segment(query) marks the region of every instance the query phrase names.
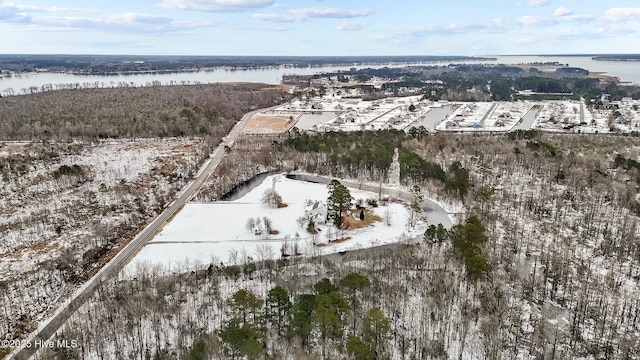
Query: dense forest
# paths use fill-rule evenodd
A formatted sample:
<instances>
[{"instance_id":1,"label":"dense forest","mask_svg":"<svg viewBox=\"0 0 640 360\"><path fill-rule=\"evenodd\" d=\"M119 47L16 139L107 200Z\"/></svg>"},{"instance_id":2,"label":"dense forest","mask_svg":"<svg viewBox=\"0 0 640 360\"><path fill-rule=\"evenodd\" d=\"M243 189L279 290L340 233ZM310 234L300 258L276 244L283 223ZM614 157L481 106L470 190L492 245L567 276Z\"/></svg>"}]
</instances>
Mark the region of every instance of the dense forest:
<instances>
[{"instance_id":1,"label":"dense forest","mask_svg":"<svg viewBox=\"0 0 640 360\"><path fill-rule=\"evenodd\" d=\"M412 128L408 133L398 130L365 131L347 132L331 132L314 135L303 133L285 140L280 146L292 148L302 153L308 153L312 157L306 157L302 164L297 162L293 167L308 169L312 172L330 175L336 177L352 177L352 175L361 173L370 174L373 178L386 176L391 165L392 157L395 148L399 148L400 179L421 183L427 182L432 180L440 183L450 192L464 196L468 189L468 172L457 163L452 163L449 167L447 173L439 164L430 162L425 160L413 152L402 146L403 141L424 137L424 132Z\"/></svg>"},{"instance_id":2,"label":"dense forest","mask_svg":"<svg viewBox=\"0 0 640 360\"><path fill-rule=\"evenodd\" d=\"M136 88L114 88L50 91L31 95L0 98L0 140L68 140L73 139L90 140L104 138L115 138L212 136L218 138L226 135L236 120L249 111L274 105L287 100L288 96L281 88L262 84L212 84L206 85L167 86Z\"/></svg>"}]
</instances>

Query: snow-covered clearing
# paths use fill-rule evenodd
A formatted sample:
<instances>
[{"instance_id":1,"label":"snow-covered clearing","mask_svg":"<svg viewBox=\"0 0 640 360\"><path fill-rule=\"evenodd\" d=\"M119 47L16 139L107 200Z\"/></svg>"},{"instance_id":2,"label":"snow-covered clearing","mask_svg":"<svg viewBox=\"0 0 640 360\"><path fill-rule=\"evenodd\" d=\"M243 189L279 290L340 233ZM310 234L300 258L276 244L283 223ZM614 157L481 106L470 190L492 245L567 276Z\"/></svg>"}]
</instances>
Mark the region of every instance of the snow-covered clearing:
<instances>
[{"instance_id":1,"label":"snow-covered clearing","mask_svg":"<svg viewBox=\"0 0 640 360\"><path fill-rule=\"evenodd\" d=\"M134 258L127 268L132 269L139 263L164 264L170 268L193 262L235 264L252 260L275 259L281 256L283 247L287 253L296 247L301 255L314 255L332 253L404 241L423 233L427 222L421 221L413 228L407 226L409 212L403 204L390 201L387 205L369 209L382 220L360 229L338 230L333 226L318 225L319 233L314 235L306 231L307 222L299 224L297 219L303 216L308 201L326 201L329 189L324 185L288 179L279 174L268 178L240 199L230 202L202 203L190 203ZM257 235L245 227L249 218L265 218L272 220L272 228L279 233L272 235ZM283 208L272 208L261 202L262 194L273 185L273 179L277 179L275 189L282 197L287 206ZM353 199L377 199L377 194L350 188ZM389 214L389 225L384 221ZM337 239L346 239L338 243Z\"/></svg>"}]
</instances>

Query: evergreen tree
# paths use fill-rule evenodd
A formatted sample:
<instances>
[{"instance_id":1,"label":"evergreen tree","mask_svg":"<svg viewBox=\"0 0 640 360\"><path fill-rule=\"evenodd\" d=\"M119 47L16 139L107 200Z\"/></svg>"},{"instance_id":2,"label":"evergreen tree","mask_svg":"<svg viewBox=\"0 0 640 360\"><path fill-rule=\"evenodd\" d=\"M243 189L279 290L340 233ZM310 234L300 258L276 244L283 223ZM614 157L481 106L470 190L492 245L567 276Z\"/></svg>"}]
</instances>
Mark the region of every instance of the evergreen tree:
<instances>
[{"instance_id":1,"label":"evergreen tree","mask_svg":"<svg viewBox=\"0 0 640 360\"><path fill-rule=\"evenodd\" d=\"M220 337L226 346L225 349L225 354L233 359L240 358L245 356L250 359L257 359L262 352L262 347L260 343L257 339L257 330L249 323L240 324L240 321L233 320L225 328L220 331Z\"/></svg>"},{"instance_id":2,"label":"evergreen tree","mask_svg":"<svg viewBox=\"0 0 640 360\"><path fill-rule=\"evenodd\" d=\"M327 295L334 291L336 291L339 289L334 285L333 285L329 279L325 278L323 278L318 282L314 285L314 289L318 295Z\"/></svg>"},{"instance_id":3,"label":"evergreen tree","mask_svg":"<svg viewBox=\"0 0 640 360\"><path fill-rule=\"evenodd\" d=\"M353 310L353 327L355 330L356 324L358 304L357 292L361 291L366 288L370 286L370 281L366 276L360 275L354 272L353 272L346 275L339 283L340 287L344 289Z\"/></svg>"},{"instance_id":4,"label":"evergreen tree","mask_svg":"<svg viewBox=\"0 0 640 360\"><path fill-rule=\"evenodd\" d=\"M250 319L255 326L259 309L264 302L250 291L251 290L242 289L235 292L229 302L230 308L232 313L233 319L238 321L242 324L248 323Z\"/></svg>"},{"instance_id":5,"label":"evergreen tree","mask_svg":"<svg viewBox=\"0 0 640 360\"><path fill-rule=\"evenodd\" d=\"M370 348L368 344L366 343L360 338L356 336L349 336L346 345L347 354L351 356L356 360L375 360L375 355L374 351Z\"/></svg>"},{"instance_id":6,"label":"evergreen tree","mask_svg":"<svg viewBox=\"0 0 640 360\"><path fill-rule=\"evenodd\" d=\"M316 300L314 295L310 294L301 294L296 300L293 306L292 310L291 331L293 335L298 336L301 340L303 345L307 344L309 340L309 337L313 328L312 323L312 318L316 305Z\"/></svg>"},{"instance_id":7,"label":"evergreen tree","mask_svg":"<svg viewBox=\"0 0 640 360\"><path fill-rule=\"evenodd\" d=\"M342 337L344 326L344 314L348 308L347 302L339 291L333 291L328 294L320 294L316 295L316 303L317 305L313 315L313 321L321 335L323 358L326 358L325 347L327 339L331 339L334 340Z\"/></svg>"},{"instance_id":8,"label":"evergreen tree","mask_svg":"<svg viewBox=\"0 0 640 360\"><path fill-rule=\"evenodd\" d=\"M374 307L367 312L364 321L364 329L365 337L372 346L374 350L377 354L384 349L384 341L387 340L390 329L390 323L388 319L379 307Z\"/></svg>"},{"instance_id":9,"label":"evergreen tree","mask_svg":"<svg viewBox=\"0 0 640 360\"><path fill-rule=\"evenodd\" d=\"M286 326L289 321L290 314L292 305L290 301L288 292L282 286L277 286L272 289L268 293L265 305L266 305L266 314L270 322L278 326L278 333L281 333L284 326Z\"/></svg>"},{"instance_id":10,"label":"evergreen tree","mask_svg":"<svg viewBox=\"0 0 640 360\"><path fill-rule=\"evenodd\" d=\"M348 188L343 185L338 181L333 179L328 186L329 190L328 205L329 211L333 212L334 218L334 222L336 226L340 226L342 222L342 215L344 211L348 210L351 206L351 202L353 199Z\"/></svg>"},{"instance_id":11,"label":"evergreen tree","mask_svg":"<svg viewBox=\"0 0 640 360\"><path fill-rule=\"evenodd\" d=\"M475 280L483 277L486 271L486 259L482 253L482 245L489 239L485 233L485 228L476 216L469 216L463 225L457 225L453 230L453 247L465 262L467 273L470 278Z\"/></svg>"}]
</instances>

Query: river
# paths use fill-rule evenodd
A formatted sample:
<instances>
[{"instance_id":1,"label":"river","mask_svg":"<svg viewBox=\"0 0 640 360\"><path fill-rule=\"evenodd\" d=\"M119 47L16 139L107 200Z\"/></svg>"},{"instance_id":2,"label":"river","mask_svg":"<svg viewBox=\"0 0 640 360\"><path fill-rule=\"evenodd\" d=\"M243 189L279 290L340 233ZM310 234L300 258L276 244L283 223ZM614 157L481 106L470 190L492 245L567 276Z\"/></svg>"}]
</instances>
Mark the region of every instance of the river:
<instances>
[{"instance_id":1,"label":"river","mask_svg":"<svg viewBox=\"0 0 640 360\"><path fill-rule=\"evenodd\" d=\"M44 87L50 89L55 89L63 85L75 85L86 88L126 86L150 86L154 84L162 85L183 84L214 83L243 82L251 82L271 84L281 84L282 76L291 74L310 75L351 69L393 67L402 67L408 64L391 63L393 64L372 65L328 66L299 68L283 67L268 67L256 69L239 70L222 68L206 71L163 73L123 74L97 75L80 75L65 73L24 73L12 76L0 77L0 95L4 96L11 95L25 94L29 93L31 88L39 91ZM448 65L450 62L422 62L420 63L412 63L409 65Z\"/></svg>"},{"instance_id":2,"label":"river","mask_svg":"<svg viewBox=\"0 0 640 360\"><path fill-rule=\"evenodd\" d=\"M309 67L303 68L277 67L246 70L218 69L209 71L164 73L150 73L126 75L78 75L63 73L26 73L13 76L0 77L0 95L27 94L30 90L57 89L64 85L77 84L73 87L112 87L125 85L130 86L140 86L182 84L238 82L258 82L270 84L280 84L283 75L290 74L310 75L325 72L329 72L354 68L364 68L399 67L407 65L447 65L454 62L422 62L407 64L365 65ZM514 64L540 62L555 62L619 77L621 81L640 85L640 61L600 61L592 60L591 56L492 56L498 59L494 61L467 61L463 63Z\"/></svg>"}]
</instances>

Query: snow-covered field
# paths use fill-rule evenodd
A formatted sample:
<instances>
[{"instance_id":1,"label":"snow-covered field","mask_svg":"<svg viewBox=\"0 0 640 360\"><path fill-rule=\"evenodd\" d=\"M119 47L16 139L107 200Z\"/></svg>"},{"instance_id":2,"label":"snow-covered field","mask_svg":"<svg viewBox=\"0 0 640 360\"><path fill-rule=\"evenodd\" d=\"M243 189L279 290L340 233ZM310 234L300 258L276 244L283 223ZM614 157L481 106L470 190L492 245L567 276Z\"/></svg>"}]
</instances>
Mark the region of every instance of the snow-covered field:
<instances>
[{"instance_id":1,"label":"snow-covered field","mask_svg":"<svg viewBox=\"0 0 640 360\"><path fill-rule=\"evenodd\" d=\"M236 264L252 260L275 259L281 257L283 246L289 253L295 246L303 256L338 252L398 242L409 239L424 232L427 223L420 221L414 229L407 226L409 213L404 204L391 202L387 205L370 209L383 220L364 228L338 231L334 226L319 225L320 233L313 235L306 231L306 223L299 225L297 219L303 216L308 201L326 201L329 189L324 185L288 179L281 175L270 176L242 198L232 202L198 203L187 204L183 209L132 261L127 268L132 270L140 263L163 264L173 269L191 263L213 263ZM245 226L249 218L261 218L268 217L279 234L271 235L256 235ZM273 179L277 179L274 187L288 206L276 209L261 202L262 194L273 185ZM353 199L377 199L377 194L350 188ZM387 212L390 218L389 225L386 224ZM333 240L349 238L339 243Z\"/></svg>"}]
</instances>

